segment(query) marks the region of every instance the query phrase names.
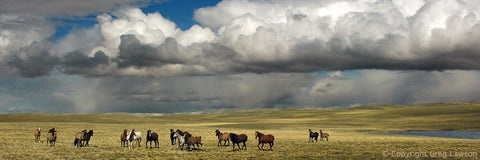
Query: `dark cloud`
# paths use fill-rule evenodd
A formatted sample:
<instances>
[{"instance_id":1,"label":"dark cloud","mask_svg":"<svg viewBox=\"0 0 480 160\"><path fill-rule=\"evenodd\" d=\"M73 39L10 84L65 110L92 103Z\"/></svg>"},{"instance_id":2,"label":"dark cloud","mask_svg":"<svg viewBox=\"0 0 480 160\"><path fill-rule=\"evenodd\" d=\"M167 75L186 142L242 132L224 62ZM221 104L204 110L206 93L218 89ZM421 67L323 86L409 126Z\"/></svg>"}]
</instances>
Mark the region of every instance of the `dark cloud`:
<instances>
[{"instance_id":1,"label":"dark cloud","mask_svg":"<svg viewBox=\"0 0 480 160\"><path fill-rule=\"evenodd\" d=\"M117 59L118 61L118 65L120 68L133 66L141 68L142 67L149 67L153 66L160 67L166 64L180 64L184 63L181 57L179 49L180 48L176 40L172 38L167 38L164 43L159 46L155 47L148 45L144 45L133 35L121 35L121 42L119 46L119 51Z\"/></svg>"},{"instance_id":2,"label":"dark cloud","mask_svg":"<svg viewBox=\"0 0 480 160\"><path fill-rule=\"evenodd\" d=\"M100 69L97 67L106 67L111 64L110 63L110 58L103 53L105 52L99 51L95 53L94 57L89 57L83 53L79 52L73 52L69 53L65 56L62 64L64 68L64 72L68 74L79 74L81 75L94 76L102 74L96 71Z\"/></svg>"},{"instance_id":3,"label":"dark cloud","mask_svg":"<svg viewBox=\"0 0 480 160\"><path fill-rule=\"evenodd\" d=\"M7 59L7 64L10 66L15 68L17 72L21 74L22 76L31 77L41 76L49 74L49 72L53 70L56 65L60 64L60 58L56 56L49 53L49 48L45 48L44 44L33 43L29 46L20 48L17 54L10 55Z\"/></svg>"}]
</instances>

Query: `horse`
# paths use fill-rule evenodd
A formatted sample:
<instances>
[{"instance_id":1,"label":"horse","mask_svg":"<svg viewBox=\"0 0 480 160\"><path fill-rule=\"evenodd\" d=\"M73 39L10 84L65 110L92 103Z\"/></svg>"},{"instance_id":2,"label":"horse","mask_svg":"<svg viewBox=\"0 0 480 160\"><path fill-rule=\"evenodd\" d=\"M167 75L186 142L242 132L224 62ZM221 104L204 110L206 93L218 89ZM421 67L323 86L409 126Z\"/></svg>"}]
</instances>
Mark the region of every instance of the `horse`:
<instances>
[{"instance_id":1,"label":"horse","mask_svg":"<svg viewBox=\"0 0 480 160\"><path fill-rule=\"evenodd\" d=\"M41 131L40 132L41 128L39 127L40 128L36 129L34 134L35 136L36 142L39 142L40 141Z\"/></svg>"},{"instance_id":2,"label":"horse","mask_svg":"<svg viewBox=\"0 0 480 160\"><path fill-rule=\"evenodd\" d=\"M309 128L309 142L313 142L313 140L314 138L317 143L318 141L318 136L319 136L318 132L312 132L311 128L310 130Z\"/></svg>"},{"instance_id":3,"label":"horse","mask_svg":"<svg viewBox=\"0 0 480 160\"><path fill-rule=\"evenodd\" d=\"M320 137L322 142L324 137L325 139L326 137L327 142L328 140L329 134L327 133L322 132L322 130L318 130L320 131Z\"/></svg>"},{"instance_id":4,"label":"horse","mask_svg":"<svg viewBox=\"0 0 480 160\"><path fill-rule=\"evenodd\" d=\"M57 133L55 129L56 128L51 128L53 129L50 129L47 135L47 146L55 146L55 144L57 137Z\"/></svg>"},{"instance_id":5,"label":"horse","mask_svg":"<svg viewBox=\"0 0 480 160\"><path fill-rule=\"evenodd\" d=\"M203 147L203 144L201 142L201 136L193 137L190 133L186 132L185 131L184 137L185 135L185 140L187 145L187 149L190 151L191 151L190 148L191 144L195 150L195 143L197 146L196 150L197 149L199 149L200 145Z\"/></svg>"},{"instance_id":6,"label":"horse","mask_svg":"<svg viewBox=\"0 0 480 160\"><path fill-rule=\"evenodd\" d=\"M126 142L128 142L128 138L127 135L128 135L127 131L128 133L127 129L124 129L124 132L120 135L121 143L121 147L128 147L128 143Z\"/></svg>"},{"instance_id":7,"label":"horse","mask_svg":"<svg viewBox=\"0 0 480 160\"><path fill-rule=\"evenodd\" d=\"M237 144L238 149L241 150L244 148L246 149L244 150L247 150L246 143L246 142L248 139L247 135L243 134L238 135L234 133L231 133L230 132L229 137L232 142L233 146L233 151L235 151L235 144ZM239 146L240 142L241 143L243 143L243 145L241 149Z\"/></svg>"},{"instance_id":8,"label":"horse","mask_svg":"<svg viewBox=\"0 0 480 160\"><path fill-rule=\"evenodd\" d=\"M170 129L170 135L171 145L177 144L176 143L176 138L174 138L174 134L177 133L173 130L175 129Z\"/></svg>"},{"instance_id":9,"label":"horse","mask_svg":"<svg viewBox=\"0 0 480 160\"><path fill-rule=\"evenodd\" d=\"M74 146L80 147L84 146L83 145L82 141L84 141L86 132L86 130L84 130L81 132L76 133L74 142Z\"/></svg>"},{"instance_id":10,"label":"horse","mask_svg":"<svg viewBox=\"0 0 480 160\"><path fill-rule=\"evenodd\" d=\"M259 150L263 150L263 147L264 143L268 143L270 146L270 150L273 151L272 146L273 148L274 142L274 136L270 134L266 135L265 135L262 133L258 131L255 131L255 139L259 138L258 139L258 143L257 148L258 146ZM259 147L260 144L262 144L262 148Z\"/></svg>"},{"instance_id":11,"label":"horse","mask_svg":"<svg viewBox=\"0 0 480 160\"><path fill-rule=\"evenodd\" d=\"M221 145L221 141L225 141L224 142L223 146L226 146L227 141L229 146L230 138L229 133L227 132L222 133L218 130L214 131L216 132L216 136L218 137L218 141L217 146L220 146Z\"/></svg>"},{"instance_id":12,"label":"horse","mask_svg":"<svg viewBox=\"0 0 480 160\"><path fill-rule=\"evenodd\" d=\"M182 151L183 149L183 147L185 143L185 136L181 134L181 133L177 131L177 132L174 133L173 137L178 139L179 147Z\"/></svg>"},{"instance_id":13,"label":"horse","mask_svg":"<svg viewBox=\"0 0 480 160\"><path fill-rule=\"evenodd\" d=\"M129 147L131 148L135 147L133 145L134 142L136 142L139 148L140 147L142 146L140 145L142 137L141 132L137 132L133 129L127 136L129 142L131 146Z\"/></svg>"},{"instance_id":14,"label":"horse","mask_svg":"<svg viewBox=\"0 0 480 160\"><path fill-rule=\"evenodd\" d=\"M154 132L155 133L151 133L151 130L149 130L147 131L146 144L146 148L148 148L148 143L150 140L150 148L152 148L152 141L154 142L155 146L155 148L159 148L158 134Z\"/></svg>"},{"instance_id":15,"label":"horse","mask_svg":"<svg viewBox=\"0 0 480 160\"><path fill-rule=\"evenodd\" d=\"M176 132L177 133L183 136L185 135L185 133L179 129L177 129ZM179 143L179 148L180 146L180 141ZM177 139L179 140L178 137ZM185 142L182 144L183 145ZM183 149L183 146L182 147Z\"/></svg>"},{"instance_id":16,"label":"horse","mask_svg":"<svg viewBox=\"0 0 480 160\"><path fill-rule=\"evenodd\" d=\"M91 138L93 135L93 130L89 130L89 132L85 133L84 138L85 145L82 146L89 146L89 142Z\"/></svg>"}]
</instances>

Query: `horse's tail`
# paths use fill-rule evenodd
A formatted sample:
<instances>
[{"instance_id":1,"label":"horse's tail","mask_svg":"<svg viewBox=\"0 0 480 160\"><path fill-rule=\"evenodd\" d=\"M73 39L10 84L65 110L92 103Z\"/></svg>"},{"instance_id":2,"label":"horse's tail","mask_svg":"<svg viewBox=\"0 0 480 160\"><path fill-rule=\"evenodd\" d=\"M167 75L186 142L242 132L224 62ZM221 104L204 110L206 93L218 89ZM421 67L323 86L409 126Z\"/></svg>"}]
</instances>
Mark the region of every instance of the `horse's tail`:
<instances>
[{"instance_id":1,"label":"horse's tail","mask_svg":"<svg viewBox=\"0 0 480 160\"><path fill-rule=\"evenodd\" d=\"M79 141L79 139L75 139L74 144L74 146L77 146Z\"/></svg>"}]
</instances>

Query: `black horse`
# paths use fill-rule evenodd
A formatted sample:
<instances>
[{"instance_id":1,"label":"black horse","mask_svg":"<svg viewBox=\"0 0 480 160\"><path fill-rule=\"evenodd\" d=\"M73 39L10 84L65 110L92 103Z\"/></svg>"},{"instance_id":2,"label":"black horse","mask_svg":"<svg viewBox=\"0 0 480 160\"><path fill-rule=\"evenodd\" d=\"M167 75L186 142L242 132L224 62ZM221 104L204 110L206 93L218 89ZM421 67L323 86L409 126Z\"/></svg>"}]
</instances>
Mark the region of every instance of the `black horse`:
<instances>
[{"instance_id":1,"label":"black horse","mask_svg":"<svg viewBox=\"0 0 480 160\"><path fill-rule=\"evenodd\" d=\"M93 130L88 131L90 132L85 133L84 138L85 145L83 146L89 146L89 142L91 138L93 135Z\"/></svg>"},{"instance_id":2,"label":"black horse","mask_svg":"<svg viewBox=\"0 0 480 160\"><path fill-rule=\"evenodd\" d=\"M150 142L150 148L152 148L152 141L154 142L155 146L155 148L159 148L158 134L154 132L153 131L153 134L151 130L148 130L147 133L146 144L146 148L148 148L148 142Z\"/></svg>"},{"instance_id":3,"label":"black horse","mask_svg":"<svg viewBox=\"0 0 480 160\"><path fill-rule=\"evenodd\" d=\"M309 128L309 142L313 142L313 140L314 138L317 143L318 141L318 136L319 136L318 132L312 132L311 128L310 130Z\"/></svg>"}]
</instances>

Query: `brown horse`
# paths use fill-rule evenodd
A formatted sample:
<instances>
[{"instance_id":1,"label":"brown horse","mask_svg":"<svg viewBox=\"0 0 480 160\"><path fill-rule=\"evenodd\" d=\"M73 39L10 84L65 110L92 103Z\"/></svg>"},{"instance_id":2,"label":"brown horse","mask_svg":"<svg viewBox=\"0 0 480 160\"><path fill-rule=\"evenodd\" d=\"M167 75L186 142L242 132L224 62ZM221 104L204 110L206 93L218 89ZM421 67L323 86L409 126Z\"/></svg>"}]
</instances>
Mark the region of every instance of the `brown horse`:
<instances>
[{"instance_id":1,"label":"brown horse","mask_svg":"<svg viewBox=\"0 0 480 160\"><path fill-rule=\"evenodd\" d=\"M320 137L322 142L324 137L325 139L326 137L327 142L328 140L329 134L325 132L325 133L321 131L323 130L318 130L320 131Z\"/></svg>"},{"instance_id":2,"label":"brown horse","mask_svg":"<svg viewBox=\"0 0 480 160\"><path fill-rule=\"evenodd\" d=\"M74 146L81 147L83 147L83 145L82 141L86 140L85 139L85 135L87 131L88 130L84 130L81 132L76 133L74 142Z\"/></svg>"},{"instance_id":3,"label":"brown horse","mask_svg":"<svg viewBox=\"0 0 480 160\"><path fill-rule=\"evenodd\" d=\"M270 150L273 151L272 146L273 148L274 142L274 136L270 134L266 135L265 135L262 133L258 131L255 131L255 139L259 138L258 139L258 143L257 148L258 146L259 150L264 150L263 147L264 143L268 143L270 146ZM262 146L260 149L259 145L262 144Z\"/></svg>"},{"instance_id":4,"label":"brown horse","mask_svg":"<svg viewBox=\"0 0 480 160\"><path fill-rule=\"evenodd\" d=\"M228 140L230 140L230 136L228 135L231 135L227 132L222 133L218 130L214 131L216 132L216 136L218 137L218 141L217 146L220 146L222 141L224 141L223 147L224 146L226 146L227 141L229 146L230 141Z\"/></svg>"},{"instance_id":5,"label":"brown horse","mask_svg":"<svg viewBox=\"0 0 480 160\"><path fill-rule=\"evenodd\" d=\"M34 134L35 136L36 142L39 142L40 140L41 132L39 127L38 129L36 129Z\"/></svg>"},{"instance_id":6,"label":"brown horse","mask_svg":"<svg viewBox=\"0 0 480 160\"><path fill-rule=\"evenodd\" d=\"M128 133L127 129L124 129L124 132L120 135L121 143L121 147L128 147L127 138L128 140L127 135L128 134L127 131Z\"/></svg>"}]
</instances>

